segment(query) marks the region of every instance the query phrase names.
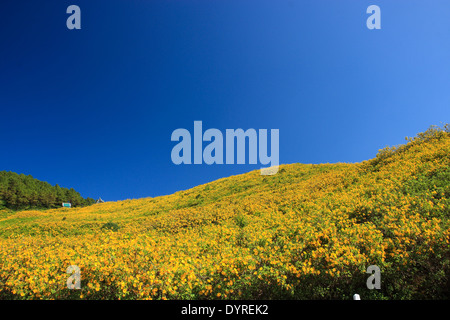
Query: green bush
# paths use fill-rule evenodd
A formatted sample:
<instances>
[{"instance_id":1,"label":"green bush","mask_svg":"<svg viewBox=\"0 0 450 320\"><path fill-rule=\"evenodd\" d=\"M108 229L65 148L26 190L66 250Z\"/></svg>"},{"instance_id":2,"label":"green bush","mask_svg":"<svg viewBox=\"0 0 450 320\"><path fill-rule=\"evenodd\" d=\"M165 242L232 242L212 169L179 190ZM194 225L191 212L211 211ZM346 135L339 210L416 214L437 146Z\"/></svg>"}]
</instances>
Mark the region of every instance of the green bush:
<instances>
[{"instance_id":1,"label":"green bush","mask_svg":"<svg viewBox=\"0 0 450 320\"><path fill-rule=\"evenodd\" d=\"M118 231L120 228L118 224L112 222L108 222L104 224L101 228L102 229L106 229L114 231Z\"/></svg>"},{"instance_id":2,"label":"green bush","mask_svg":"<svg viewBox=\"0 0 450 320\"><path fill-rule=\"evenodd\" d=\"M247 219L243 214L239 212L236 216L235 218L235 222L238 227L240 228L244 228L248 223Z\"/></svg>"}]
</instances>

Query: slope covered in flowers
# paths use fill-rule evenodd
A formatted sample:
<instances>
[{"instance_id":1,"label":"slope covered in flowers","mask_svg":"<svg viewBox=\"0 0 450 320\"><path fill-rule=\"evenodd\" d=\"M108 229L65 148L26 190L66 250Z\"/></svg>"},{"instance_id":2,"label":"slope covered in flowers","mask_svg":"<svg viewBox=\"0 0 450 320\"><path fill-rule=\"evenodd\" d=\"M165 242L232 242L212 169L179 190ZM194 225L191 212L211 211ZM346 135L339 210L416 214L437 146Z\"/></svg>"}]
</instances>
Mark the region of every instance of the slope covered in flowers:
<instances>
[{"instance_id":1,"label":"slope covered in flowers","mask_svg":"<svg viewBox=\"0 0 450 320\"><path fill-rule=\"evenodd\" d=\"M259 171L226 178L167 196L98 204L83 208L14 212L0 211L0 298L37 299L327 299L350 299L354 293L359 293L362 299L426 299L449 298L450 250L449 206L450 202L450 135L446 130L431 129L399 147L381 150L375 159L353 164L297 164L283 165L275 176L262 176ZM381 290L369 290L366 286L368 265L378 265L381 270ZM67 267L77 265L81 270L81 290L67 290Z\"/></svg>"}]
</instances>

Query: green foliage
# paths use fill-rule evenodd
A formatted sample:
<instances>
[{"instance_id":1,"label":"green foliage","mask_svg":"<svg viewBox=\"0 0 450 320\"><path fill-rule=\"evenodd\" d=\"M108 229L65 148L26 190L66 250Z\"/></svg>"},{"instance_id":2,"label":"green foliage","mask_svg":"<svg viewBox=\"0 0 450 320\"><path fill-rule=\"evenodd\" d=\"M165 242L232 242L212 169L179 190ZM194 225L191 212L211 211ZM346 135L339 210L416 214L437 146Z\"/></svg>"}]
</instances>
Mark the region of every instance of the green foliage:
<instances>
[{"instance_id":1,"label":"green foliage","mask_svg":"<svg viewBox=\"0 0 450 320\"><path fill-rule=\"evenodd\" d=\"M30 175L19 174L12 172L0 171L0 209L5 208L14 210L37 209L46 209L60 207L63 202L70 202L73 207L90 205L96 202L94 199L88 198L84 199L80 194L73 189L62 188L58 185L53 186L46 182L35 179Z\"/></svg>"},{"instance_id":2,"label":"green foliage","mask_svg":"<svg viewBox=\"0 0 450 320\"><path fill-rule=\"evenodd\" d=\"M248 223L247 218L240 212L236 215L235 219L236 225L240 228L244 228Z\"/></svg>"},{"instance_id":3,"label":"green foliage","mask_svg":"<svg viewBox=\"0 0 450 320\"><path fill-rule=\"evenodd\" d=\"M104 224L101 228L102 229L106 229L114 231L118 231L120 228L121 227L117 224L112 222L108 222Z\"/></svg>"}]
</instances>

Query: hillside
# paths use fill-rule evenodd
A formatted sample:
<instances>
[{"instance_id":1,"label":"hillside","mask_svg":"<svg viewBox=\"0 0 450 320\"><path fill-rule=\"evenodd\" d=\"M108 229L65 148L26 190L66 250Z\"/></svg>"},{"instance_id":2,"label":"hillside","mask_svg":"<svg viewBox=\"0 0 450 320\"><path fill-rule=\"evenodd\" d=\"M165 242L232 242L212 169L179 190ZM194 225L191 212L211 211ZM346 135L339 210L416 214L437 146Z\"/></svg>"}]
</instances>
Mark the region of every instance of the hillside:
<instances>
[{"instance_id":1,"label":"hillside","mask_svg":"<svg viewBox=\"0 0 450 320\"><path fill-rule=\"evenodd\" d=\"M89 299L350 299L355 292L365 299L450 299L450 209L450 135L447 130L431 129L408 141L407 145L381 150L375 159L353 164L297 164L281 165L278 175L261 176L259 170L219 180L168 196L97 204L82 208L16 212L0 211L0 298ZM81 290L68 290L66 269L71 265L80 266L82 282ZM368 265L378 265L381 270L381 290L369 290L366 286Z\"/></svg>"},{"instance_id":2,"label":"hillside","mask_svg":"<svg viewBox=\"0 0 450 320\"><path fill-rule=\"evenodd\" d=\"M53 186L46 182L40 181L34 178L30 175L19 174L12 172L0 171L0 209L7 208L14 210L33 209L48 209L58 207L64 202L69 202L74 206L80 206L93 204L95 200L88 198L84 199L80 194L73 189L62 188L58 185Z\"/></svg>"}]
</instances>

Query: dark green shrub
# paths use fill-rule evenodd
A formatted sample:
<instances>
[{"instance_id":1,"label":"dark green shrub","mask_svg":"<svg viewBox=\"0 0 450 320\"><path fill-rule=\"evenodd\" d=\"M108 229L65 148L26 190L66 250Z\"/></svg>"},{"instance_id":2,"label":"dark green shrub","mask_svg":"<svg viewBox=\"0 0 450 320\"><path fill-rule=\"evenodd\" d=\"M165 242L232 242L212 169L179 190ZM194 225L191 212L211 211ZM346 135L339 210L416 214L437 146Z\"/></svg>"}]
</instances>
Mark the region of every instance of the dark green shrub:
<instances>
[{"instance_id":1,"label":"dark green shrub","mask_svg":"<svg viewBox=\"0 0 450 320\"><path fill-rule=\"evenodd\" d=\"M120 228L118 224L112 222L108 222L104 224L101 228L102 229L106 229L114 231L118 231L119 227Z\"/></svg>"}]
</instances>

